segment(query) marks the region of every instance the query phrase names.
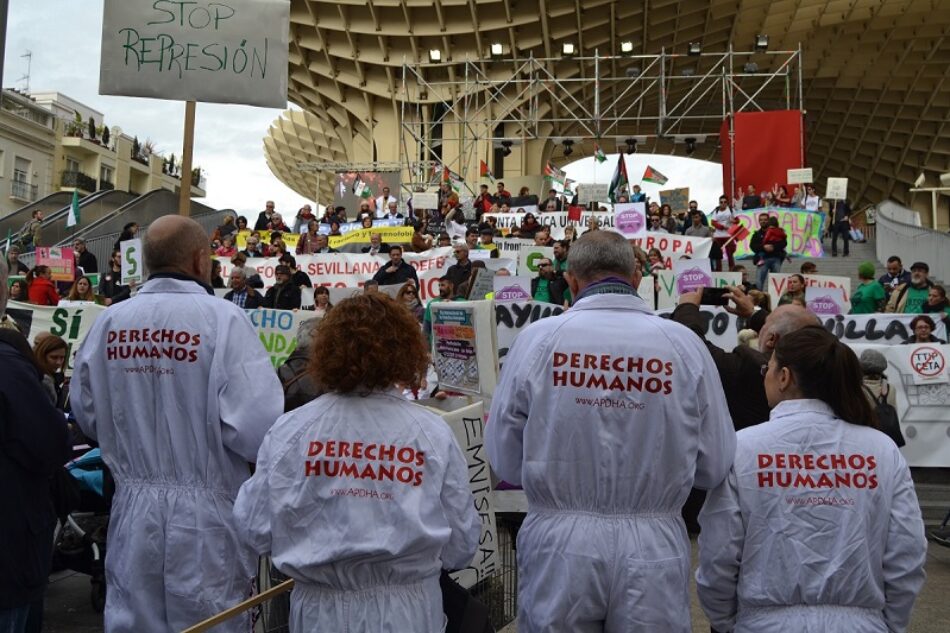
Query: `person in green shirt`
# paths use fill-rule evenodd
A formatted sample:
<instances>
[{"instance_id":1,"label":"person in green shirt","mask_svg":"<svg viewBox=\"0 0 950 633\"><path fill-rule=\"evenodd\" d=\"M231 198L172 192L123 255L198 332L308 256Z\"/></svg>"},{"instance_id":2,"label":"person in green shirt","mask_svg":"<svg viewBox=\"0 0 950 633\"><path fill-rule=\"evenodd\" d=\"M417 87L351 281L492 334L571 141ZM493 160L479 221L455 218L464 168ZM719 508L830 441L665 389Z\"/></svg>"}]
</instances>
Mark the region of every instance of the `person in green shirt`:
<instances>
[{"instance_id":1,"label":"person in green shirt","mask_svg":"<svg viewBox=\"0 0 950 633\"><path fill-rule=\"evenodd\" d=\"M911 281L896 287L892 293L885 309L887 313L918 314L924 312L924 307L927 303L930 289L933 285L929 278L929 265L923 262L915 262L911 267Z\"/></svg>"},{"instance_id":2,"label":"person in green shirt","mask_svg":"<svg viewBox=\"0 0 950 633\"><path fill-rule=\"evenodd\" d=\"M555 304L566 308L564 292L567 286L566 282L563 277L560 277L555 274L551 260L547 258L537 259L538 276L531 281L531 292L532 298L536 301Z\"/></svg>"},{"instance_id":3,"label":"person in green shirt","mask_svg":"<svg viewBox=\"0 0 950 633\"><path fill-rule=\"evenodd\" d=\"M873 262L864 262L858 266L858 276L861 282L851 295L851 314L870 314L882 311L886 300L886 294L883 286L873 278L875 271Z\"/></svg>"},{"instance_id":4,"label":"person in green shirt","mask_svg":"<svg viewBox=\"0 0 950 633\"><path fill-rule=\"evenodd\" d=\"M432 299L426 304L423 320L423 330L427 338L431 342L432 323L431 312L431 307L433 303L444 301L465 301L464 297L456 296L455 284L452 278L444 276L439 279L439 296Z\"/></svg>"}]
</instances>

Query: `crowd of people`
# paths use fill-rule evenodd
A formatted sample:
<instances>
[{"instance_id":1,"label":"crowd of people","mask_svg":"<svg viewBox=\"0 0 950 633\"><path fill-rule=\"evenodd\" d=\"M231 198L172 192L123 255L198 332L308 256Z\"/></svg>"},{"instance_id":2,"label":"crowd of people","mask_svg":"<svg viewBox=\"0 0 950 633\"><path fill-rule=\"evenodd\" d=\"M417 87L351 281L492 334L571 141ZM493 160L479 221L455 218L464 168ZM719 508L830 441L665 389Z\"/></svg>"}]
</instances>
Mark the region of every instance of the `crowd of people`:
<instances>
[{"instance_id":1,"label":"crowd of people","mask_svg":"<svg viewBox=\"0 0 950 633\"><path fill-rule=\"evenodd\" d=\"M282 236L292 230L270 202L250 226L246 217L227 218L210 236L190 219L163 215L143 234L148 282L123 287L118 248L103 271L80 239L73 244L78 274L64 293L43 265L24 271L13 248L0 266L0 315L8 298L49 306L64 300L107 304L76 355L71 381L64 376L68 344L45 332L29 347L10 319L0 320L0 352L11 369L0 378L4 403L27 398L31 406L10 407L0 430L17 448L0 450L4 486L34 514L0 524L17 551L0 553L0 569L28 570L0 579L0 631L37 631L52 539L48 480L67 459L69 435L98 445L116 483L108 532L106 630L178 631L238 603L249 594L257 554L271 556L275 569L296 581L290 604L290 630L365 630L382 622L392 631L439 631L444 625L439 573L470 564L481 532L462 452L441 418L407 402L403 393L438 393L427 381L433 302L463 299L486 264L470 256L479 249L497 258L500 230L485 214L516 201L500 182L495 196L482 191L482 212L453 235L442 229L460 220L458 198L444 188L440 214L419 214L409 246L384 244L377 233L363 252L389 256L361 293L332 305L328 289L299 269L294 255L333 252L317 224L345 224L345 210L329 210L319 219L305 206L290 225L302 234L292 254ZM511 233L553 250L537 260L530 296L568 310L524 328L508 353L486 426L486 449L496 475L525 489L530 511L519 535L519 631L688 630L689 528L702 524L697 580L701 603L715 631L828 630L905 630L922 581L926 537L909 471L876 406L891 397L879 359L854 356L803 305L807 271L791 278L777 306L771 306L764 282L785 257L787 235L764 213L751 241L758 278L728 289L729 310L747 320L756 342L725 351L704 339L699 292L683 293L670 319L661 318L636 294L642 278L665 267L660 252L647 253L593 221L581 238L573 230L557 241L533 213ZM904 264L894 256L876 281L873 264L861 264L851 310L914 313L912 342L933 342L937 322L950 314L945 289L930 282L926 263ZM304 323L299 348L275 374L243 309L302 309L301 288L314 286L314 319ZM724 195L712 215L694 209L687 224L660 206L649 218L656 230L711 237L731 270L747 273L734 259L731 202ZM416 269L403 259L404 249L421 250L452 245L454 262L439 280L439 295L423 305ZM399 219L398 202L386 190L357 220ZM266 290L248 259L276 256L276 283ZM568 206L554 191L539 214ZM226 285L216 255L233 264ZM7 267L25 276L7 288ZM236 235L247 229L246 249L237 250ZM817 213L811 189L800 202ZM379 286L398 286L395 299L378 291ZM96 293L88 274L101 275Z\"/></svg>"}]
</instances>

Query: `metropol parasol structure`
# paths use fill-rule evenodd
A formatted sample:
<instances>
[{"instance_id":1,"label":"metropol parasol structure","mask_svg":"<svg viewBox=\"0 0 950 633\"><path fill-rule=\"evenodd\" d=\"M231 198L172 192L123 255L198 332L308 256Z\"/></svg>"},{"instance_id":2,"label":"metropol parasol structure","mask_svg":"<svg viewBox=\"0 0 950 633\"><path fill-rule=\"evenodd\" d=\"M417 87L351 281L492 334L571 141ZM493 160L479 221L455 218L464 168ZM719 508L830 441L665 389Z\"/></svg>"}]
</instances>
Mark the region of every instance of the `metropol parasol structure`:
<instances>
[{"instance_id":1,"label":"metropol parasol structure","mask_svg":"<svg viewBox=\"0 0 950 633\"><path fill-rule=\"evenodd\" d=\"M942 187L939 174L950 171L950 4L946 0L292 0L288 99L301 109L284 112L264 137L265 156L272 171L298 194L326 203L331 198L335 171L400 171L404 191L418 190L430 184L437 166L446 165L474 189L482 160L498 178L540 174L549 161L556 166L594 153L632 151L699 157L718 162L734 159L733 122L741 112L801 111L802 163L813 168L819 188L826 177L847 177L852 204L874 203L887 197L920 211L925 222L931 221L932 190ZM932 194L945 208L949 191Z\"/></svg>"}]
</instances>

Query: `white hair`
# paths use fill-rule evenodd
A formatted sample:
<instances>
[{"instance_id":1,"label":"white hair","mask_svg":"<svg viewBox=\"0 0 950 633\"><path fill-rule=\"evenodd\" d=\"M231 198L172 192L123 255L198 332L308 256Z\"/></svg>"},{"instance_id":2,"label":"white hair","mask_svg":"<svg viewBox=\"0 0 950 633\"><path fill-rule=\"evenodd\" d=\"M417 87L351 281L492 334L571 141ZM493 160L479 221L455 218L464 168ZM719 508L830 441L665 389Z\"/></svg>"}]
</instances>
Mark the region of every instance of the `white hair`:
<instances>
[{"instance_id":1,"label":"white hair","mask_svg":"<svg viewBox=\"0 0 950 633\"><path fill-rule=\"evenodd\" d=\"M636 268L636 257L630 244L621 234L610 231L593 231L586 233L571 246L568 257L568 269L578 280L588 282L608 276L619 276L623 278L632 278Z\"/></svg>"}]
</instances>

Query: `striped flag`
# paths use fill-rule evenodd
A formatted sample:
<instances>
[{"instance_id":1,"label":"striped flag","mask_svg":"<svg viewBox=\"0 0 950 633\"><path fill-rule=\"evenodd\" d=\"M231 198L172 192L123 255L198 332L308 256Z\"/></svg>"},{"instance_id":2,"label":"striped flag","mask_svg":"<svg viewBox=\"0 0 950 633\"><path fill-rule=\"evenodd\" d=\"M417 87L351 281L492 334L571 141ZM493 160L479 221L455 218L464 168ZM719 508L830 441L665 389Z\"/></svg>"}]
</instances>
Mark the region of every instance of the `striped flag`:
<instances>
[{"instance_id":1,"label":"striped flag","mask_svg":"<svg viewBox=\"0 0 950 633\"><path fill-rule=\"evenodd\" d=\"M620 195L628 190L629 182L623 154L618 154L618 163L610 184L609 195L609 199L611 203L615 203Z\"/></svg>"},{"instance_id":2,"label":"striped flag","mask_svg":"<svg viewBox=\"0 0 950 633\"><path fill-rule=\"evenodd\" d=\"M548 162L545 167L544 172L544 178L560 185L563 187L565 179L565 173L560 169Z\"/></svg>"},{"instance_id":3,"label":"striped flag","mask_svg":"<svg viewBox=\"0 0 950 633\"><path fill-rule=\"evenodd\" d=\"M648 165L645 171L642 179L644 182L648 182L659 185L663 185L667 183L668 179L667 177L655 169Z\"/></svg>"},{"instance_id":4,"label":"striped flag","mask_svg":"<svg viewBox=\"0 0 950 633\"><path fill-rule=\"evenodd\" d=\"M72 200L66 226L71 227L77 226L80 222L80 210L78 189L74 189Z\"/></svg>"},{"instance_id":5,"label":"striped flag","mask_svg":"<svg viewBox=\"0 0 950 633\"><path fill-rule=\"evenodd\" d=\"M495 179L486 162L484 161L480 161L480 177L486 178L493 184L495 183Z\"/></svg>"},{"instance_id":6,"label":"striped flag","mask_svg":"<svg viewBox=\"0 0 950 633\"><path fill-rule=\"evenodd\" d=\"M595 160L599 163L603 163L607 160L607 156L596 142L594 146L595 150L594 156Z\"/></svg>"}]
</instances>

